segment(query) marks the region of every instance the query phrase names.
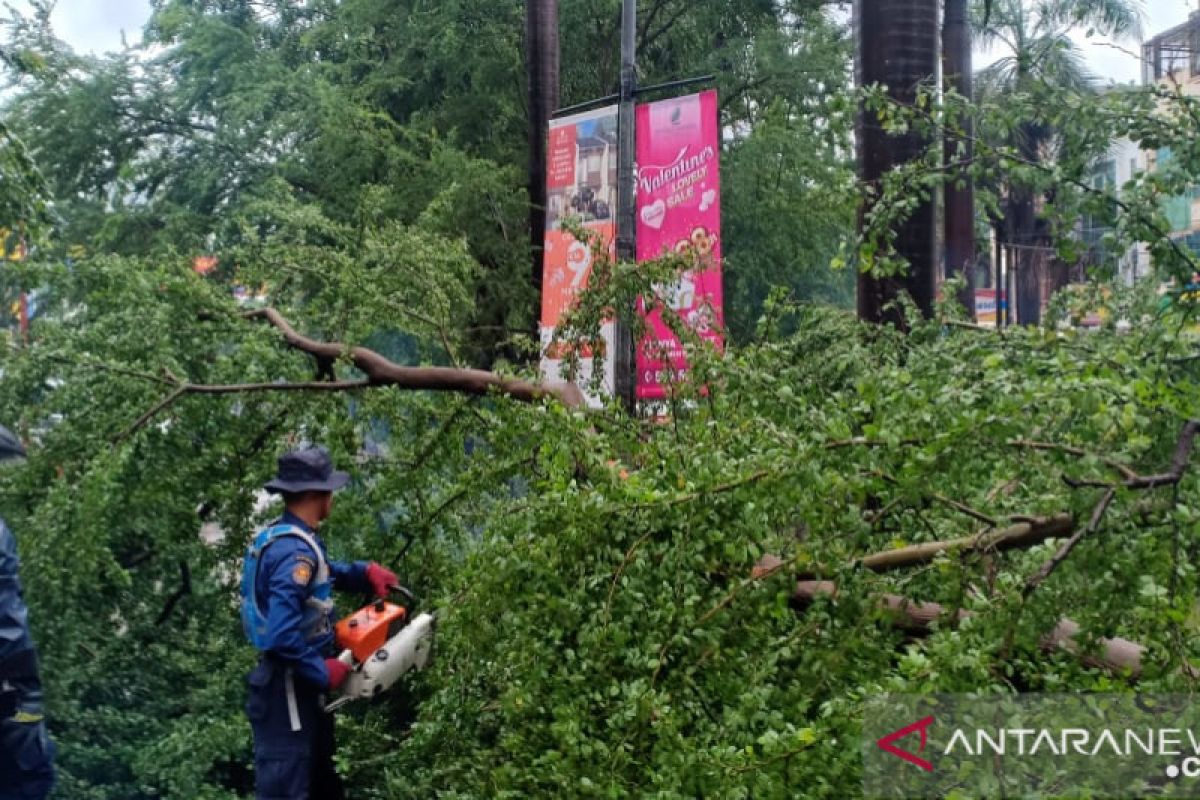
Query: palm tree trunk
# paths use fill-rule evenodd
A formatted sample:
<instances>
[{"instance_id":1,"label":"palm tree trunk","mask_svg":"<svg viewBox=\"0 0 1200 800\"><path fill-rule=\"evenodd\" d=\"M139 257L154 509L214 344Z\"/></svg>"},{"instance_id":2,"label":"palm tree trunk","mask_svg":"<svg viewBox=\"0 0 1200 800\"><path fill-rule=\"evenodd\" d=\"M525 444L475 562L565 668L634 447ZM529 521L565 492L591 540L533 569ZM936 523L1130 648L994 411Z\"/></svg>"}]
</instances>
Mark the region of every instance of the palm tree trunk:
<instances>
[{"instance_id":1,"label":"palm tree trunk","mask_svg":"<svg viewBox=\"0 0 1200 800\"><path fill-rule=\"evenodd\" d=\"M891 97L900 103L913 104L919 87L935 75L940 51L937 0L858 0L854 6L858 44L857 71L860 85L885 84ZM858 315L864 320L908 326L897 310L884 312L886 306L906 291L925 315L931 315L935 289L936 220L933 202L925 202L896 231L895 248L909 263L907 275L879 277L860 272L858 283ZM859 177L865 182L874 184L893 167L919 158L930 142L914 133L891 137L867 114L860 114L857 135Z\"/></svg>"},{"instance_id":2,"label":"palm tree trunk","mask_svg":"<svg viewBox=\"0 0 1200 800\"><path fill-rule=\"evenodd\" d=\"M529 127L529 229L531 260L531 283L540 302L542 283L542 262L546 209L546 165L547 127L550 116L559 106L559 76L560 58L558 12L558 0L526 0L526 16L525 43L528 89ZM540 306L535 306L534 321L534 337L538 335L537 330Z\"/></svg>"}]
</instances>

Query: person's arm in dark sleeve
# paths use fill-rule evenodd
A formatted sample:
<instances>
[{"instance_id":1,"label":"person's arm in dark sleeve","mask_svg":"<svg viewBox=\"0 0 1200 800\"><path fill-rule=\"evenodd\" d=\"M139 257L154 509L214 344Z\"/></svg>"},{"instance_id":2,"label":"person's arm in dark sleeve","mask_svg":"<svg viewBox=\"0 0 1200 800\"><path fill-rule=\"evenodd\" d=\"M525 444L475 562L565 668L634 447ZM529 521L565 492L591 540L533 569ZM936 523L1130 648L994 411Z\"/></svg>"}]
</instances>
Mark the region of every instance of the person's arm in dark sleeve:
<instances>
[{"instance_id":1,"label":"person's arm in dark sleeve","mask_svg":"<svg viewBox=\"0 0 1200 800\"><path fill-rule=\"evenodd\" d=\"M28 631L27 610L22 596L19 578L19 562L15 538L4 522L0 519L0 660L4 660L22 655L27 651L32 654L33 644Z\"/></svg>"},{"instance_id":2,"label":"person's arm in dark sleeve","mask_svg":"<svg viewBox=\"0 0 1200 800\"><path fill-rule=\"evenodd\" d=\"M373 590L367 578L366 573L370 562L365 561L345 562L330 561L329 566L335 589L339 591L369 594Z\"/></svg>"},{"instance_id":3,"label":"person's arm in dark sleeve","mask_svg":"<svg viewBox=\"0 0 1200 800\"><path fill-rule=\"evenodd\" d=\"M299 678L321 688L327 687L329 678L321 653L306 641L301 628L309 583L314 579L317 569L315 556L307 546L285 547L280 542L265 550L263 567L268 573L267 651L291 664Z\"/></svg>"}]
</instances>

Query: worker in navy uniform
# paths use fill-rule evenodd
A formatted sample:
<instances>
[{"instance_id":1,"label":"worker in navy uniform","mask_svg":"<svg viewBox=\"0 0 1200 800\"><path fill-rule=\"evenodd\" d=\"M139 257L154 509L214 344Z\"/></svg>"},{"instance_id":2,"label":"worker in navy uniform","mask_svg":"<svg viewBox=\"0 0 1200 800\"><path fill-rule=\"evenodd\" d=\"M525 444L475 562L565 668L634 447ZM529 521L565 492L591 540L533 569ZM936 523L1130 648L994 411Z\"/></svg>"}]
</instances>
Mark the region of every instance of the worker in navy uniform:
<instances>
[{"instance_id":1,"label":"worker in navy uniform","mask_svg":"<svg viewBox=\"0 0 1200 800\"><path fill-rule=\"evenodd\" d=\"M332 763L335 749L333 717L323 710L329 696L346 678L351 668L336 659L331 589L386 596L398 580L392 572L375 563L330 561L316 530L332 510L333 493L349 482L347 473L335 471L328 451L319 446L288 452L278 460L278 474L264 488L283 497L286 509L280 519L258 532L247 551L242 584L242 614L247 636L261 654L259 663L250 674L247 713L253 729L255 748L256 797L262 800L339 800L345 793Z\"/></svg>"},{"instance_id":2,"label":"worker in navy uniform","mask_svg":"<svg viewBox=\"0 0 1200 800\"><path fill-rule=\"evenodd\" d=\"M0 519L0 800L40 800L48 795L54 783L53 757L54 746L47 736L43 714L43 693L39 677L36 651L28 629L27 614L18 574L19 563L15 538L4 522ZM7 462L24 457L24 450L12 432L0 426L0 460Z\"/></svg>"}]
</instances>

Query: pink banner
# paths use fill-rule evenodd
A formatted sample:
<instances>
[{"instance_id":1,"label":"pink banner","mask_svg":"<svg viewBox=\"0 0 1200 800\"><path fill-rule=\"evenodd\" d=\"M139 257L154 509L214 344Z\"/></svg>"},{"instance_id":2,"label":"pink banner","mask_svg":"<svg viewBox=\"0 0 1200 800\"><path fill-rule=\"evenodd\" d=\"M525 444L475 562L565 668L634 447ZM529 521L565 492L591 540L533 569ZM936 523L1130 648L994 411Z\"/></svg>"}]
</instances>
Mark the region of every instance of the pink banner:
<instances>
[{"instance_id":1,"label":"pink banner","mask_svg":"<svg viewBox=\"0 0 1200 800\"><path fill-rule=\"evenodd\" d=\"M722 347L723 312L721 275L719 154L720 136L716 91L712 91L638 106L636 116L638 180L637 201L637 261L650 261L672 251L692 260L692 267L672 286L660 287L659 295L667 309L656 308L647 317L649 333L639 346L637 356L637 398L650 400L666 398L670 382L685 378L688 366L683 344L663 319L663 314L676 314L686 326L718 348Z\"/></svg>"}]
</instances>

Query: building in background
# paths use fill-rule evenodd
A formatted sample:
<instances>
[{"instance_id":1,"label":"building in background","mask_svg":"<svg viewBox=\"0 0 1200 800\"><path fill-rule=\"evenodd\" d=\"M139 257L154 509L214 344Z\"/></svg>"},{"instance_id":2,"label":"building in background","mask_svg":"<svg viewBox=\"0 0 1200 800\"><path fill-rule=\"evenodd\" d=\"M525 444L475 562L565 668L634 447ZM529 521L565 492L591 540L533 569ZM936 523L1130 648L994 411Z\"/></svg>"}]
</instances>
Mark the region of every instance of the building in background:
<instances>
[{"instance_id":1,"label":"building in background","mask_svg":"<svg viewBox=\"0 0 1200 800\"><path fill-rule=\"evenodd\" d=\"M1163 32L1146 41L1143 45L1142 71L1144 85L1158 84L1173 87L1177 84L1189 95L1200 95L1200 16L1200 12L1192 12L1187 21Z\"/></svg>"},{"instance_id":2,"label":"building in background","mask_svg":"<svg viewBox=\"0 0 1200 800\"><path fill-rule=\"evenodd\" d=\"M1143 46L1143 83L1148 86L1157 85L1172 91L1177 90L1190 97L1200 97L1200 12L1192 12L1187 21L1146 41ZM1164 212L1170 224L1172 237L1190 249L1192 253L1200 254L1200 187L1193 187L1188 191L1165 202ZM1151 171L1161 169L1171 162L1172 154L1169 146L1145 152L1145 167Z\"/></svg>"},{"instance_id":3,"label":"building in background","mask_svg":"<svg viewBox=\"0 0 1200 800\"><path fill-rule=\"evenodd\" d=\"M1105 268L1120 282L1129 285L1151 273L1147 248L1140 244L1113 251L1104 236L1112 230L1108 220L1084 215L1080 222L1080 237L1087 249L1084 261L1087 265ZM1089 182L1093 189L1118 195L1124 185L1146 169L1146 155L1135 143L1126 138L1119 138L1111 144L1107 153L1094 163Z\"/></svg>"}]
</instances>

